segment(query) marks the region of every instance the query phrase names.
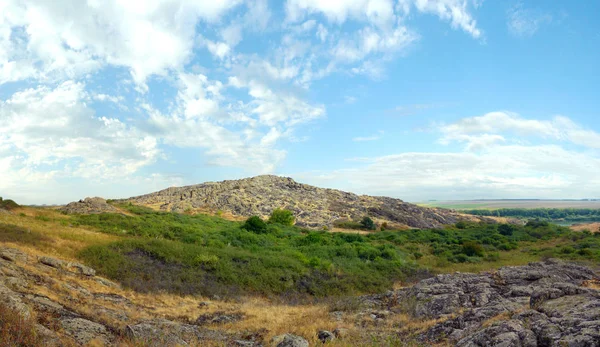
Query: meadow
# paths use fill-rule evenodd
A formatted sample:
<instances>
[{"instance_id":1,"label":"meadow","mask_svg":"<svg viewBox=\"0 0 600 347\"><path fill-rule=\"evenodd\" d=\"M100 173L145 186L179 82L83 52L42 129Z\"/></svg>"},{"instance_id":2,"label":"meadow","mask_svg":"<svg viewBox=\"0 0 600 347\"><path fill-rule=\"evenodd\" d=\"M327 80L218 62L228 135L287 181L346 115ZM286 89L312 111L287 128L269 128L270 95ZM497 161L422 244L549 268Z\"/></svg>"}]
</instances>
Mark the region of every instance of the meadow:
<instances>
[{"instance_id":1,"label":"meadow","mask_svg":"<svg viewBox=\"0 0 600 347\"><path fill-rule=\"evenodd\" d=\"M41 251L77 259L98 270L100 274L121 283L127 288L146 293L167 292L177 294L199 294L204 296L231 297L254 295L294 302L314 298L334 297L381 292L396 286L405 285L439 272L490 270L505 265L518 265L549 257L554 257L585 262L600 262L600 234L587 231L578 232L540 220L531 220L525 225L491 224L460 222L442 229L380 230L357 233L333 233L323 230L310 230L278 223L265 223L263 227L255 229L246 223L203 214L181 214L154 211L148 208L131 205L119 205L123 213L87 215L65 215L53 210L40 208L26 208L11 214L0 214L0 242L17 244Z\"/></svg>"}]
</instances>

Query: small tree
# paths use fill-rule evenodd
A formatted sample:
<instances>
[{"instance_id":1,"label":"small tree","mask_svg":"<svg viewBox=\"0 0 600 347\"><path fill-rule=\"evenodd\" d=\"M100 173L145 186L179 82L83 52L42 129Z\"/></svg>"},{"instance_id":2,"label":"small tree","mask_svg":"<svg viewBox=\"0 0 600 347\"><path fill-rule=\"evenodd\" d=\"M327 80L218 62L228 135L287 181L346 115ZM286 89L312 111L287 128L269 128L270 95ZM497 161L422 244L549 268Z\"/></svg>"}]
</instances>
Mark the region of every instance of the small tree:
<instances>
[{"instance_id":1,"label":"small tree","mask_svg":"<svg viewBox=\"0 0 600 347\"><path fill-rule=\"evenodd\" d=\"M276 223L288 226L290 226L294 225L295 219L294 215L293 215L292 211L284 209L274 209L269 219L270 224L271 223Z\"/></svg>"},{"instance_id":2,"label":"small tree","mask_svg":"<svg viewBox=\"0 0 600 347\"><path fill-rule=\"evenodd\" d=\"M502 224L498 226L498 230L500 234L506 236L510 236L512 235L514 230L514 226L507 224Z\"/></svg>"},{"instance_id":3,"label":"small tree","mask_svg":"<svg viewBox=\"0 0 600 347\"><path fill-rule=\"evenodd\" d=\"M462 248L462 253L463 253L468 256L475 256L482 257L484 253L483 247L478 243L474 241L467 241L463 243Z\"/></svg>"},{"instance_id":4,"label":"small tree","mask_svg":"<svg viewBox=\"0 0 600 347\"><path fill-rule=\"evenodd\" d=\"M267 225L260 217L256 216L251 216L253 217L248 218L244 224L243 224L242 228L255 233L266 233L267 231Z\"/></svg>"},{"instance_id":5,"label":"small tree","mask_svg":"<svg viewBox=\"0 0 600 347\"><path fill-rule=\"evenodd\" d=\"M361 221L360 223L363 227L364 228L368 230L374 230L376 229L376 225L375 224L371 218L367 216L365 216Z\"/></svg>"}]
</instances>

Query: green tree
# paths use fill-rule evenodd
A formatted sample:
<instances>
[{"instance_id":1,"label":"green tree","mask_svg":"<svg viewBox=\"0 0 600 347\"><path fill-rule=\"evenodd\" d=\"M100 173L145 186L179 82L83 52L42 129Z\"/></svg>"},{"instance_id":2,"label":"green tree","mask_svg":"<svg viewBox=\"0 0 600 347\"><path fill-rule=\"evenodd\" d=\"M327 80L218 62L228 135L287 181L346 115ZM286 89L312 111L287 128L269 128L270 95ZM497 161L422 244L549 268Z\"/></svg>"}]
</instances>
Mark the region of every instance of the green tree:
<instances>
[{"instance_id":1,"label":"green tree","mask_svg":"<svg viewBox=\"0 0 600 347\"><path fill-rule=\"evenodd\" d=\"M514 226L507 224L502 224L498 226L498 230L500 234L506 236L510 236L512 235L515 228L514 227Z\"/></svg>"},{"instance_id":2,"label":"green tree","mask_svg":"<svg viewBox=\"0 0 600 347\"><path fill-rule=\"evenodd\" d=\"M248 231L260 234L268 232L267 231L267 225L260 217L256 216L251 216L253 217L248 218L244 224L243 224L242 228L248 230Z\"/></svg>"},{"instance_id":3,"label":"green tree","mask_svg":"<svg viewBox=\"0 0 600 347\"><path fill-rule=\"evenodd\" d=\"M463 253L468 256L475 256L482 257L484 253L483 247L477 242L473 241L468 241L463 243L462 248L462 253Z\"/></svg>"},{"instance_id":4,"label":"green tree","mask_svg":"<svg viewBox=\"0 0 600 347\"><path fill-rule=\"evenodd\" d=\"M364 229L371 230L375 230L376 228L376 226L374 222L370 217L367 216L363 218L360 223L362 225Z\"/></svg>"},{"instance_id":5,"label":"green tree","mask_svg":"<svg viewBox=\"0 0 600 347\"><path fill-rule=\"evenodd\" d=\"M295 222L295 218L292 212L292 211L284 209L274 209L269 219L270 224L271 223L276 223L288 226L292 226Z\"/></svg>"}]
</instances>

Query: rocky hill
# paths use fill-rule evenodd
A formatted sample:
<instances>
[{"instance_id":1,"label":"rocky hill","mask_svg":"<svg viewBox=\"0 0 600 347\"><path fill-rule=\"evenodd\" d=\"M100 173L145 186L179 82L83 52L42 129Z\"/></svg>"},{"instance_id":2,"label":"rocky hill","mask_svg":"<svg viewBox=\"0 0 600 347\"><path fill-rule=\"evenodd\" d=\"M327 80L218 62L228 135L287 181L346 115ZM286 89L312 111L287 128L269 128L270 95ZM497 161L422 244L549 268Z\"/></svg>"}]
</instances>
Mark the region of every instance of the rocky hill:
<instances>
[{"instance_id":1,"label":"rocky hill","mask_svg":"<svg viewBox=\"0 0 600 347\"><path fill-rule=\"evenodd\" d=\"M452 224L462 219L473 219L477 217L462 215L454 211L442 209L420 207L394 198L359 195L338 190L321 188L299 183L290 178L268 175L264 175L245 179L206 183L182 187L172 187L153 193L124 200L132 203L159 207L163 210L178 212L195 209L215 212L219 211L228 212L236 216L245 217L256 215L267 217L275 208L284 208L293 211L298 226L313 227L332 226L336 220L359 220L365 216L369 216L377 220L404 226L419 228L427 228L438 227L445 224Z\"/></svg>"},{"instance_id":2,"label":"rocky hill","mask_svg":"<svg viewBox=\"0 0 600 347\"><path fill-rule=\"evenodd\" d=\"M76 202L72 202L63 207L59 208L59 210L66 213L77 214L86 214L109 213L117 213L120 211L118 209L107 203L105 199L99 197L95 197L91 198L89 197L84 199L83 199Z\"/></svg>"}]
</instances>

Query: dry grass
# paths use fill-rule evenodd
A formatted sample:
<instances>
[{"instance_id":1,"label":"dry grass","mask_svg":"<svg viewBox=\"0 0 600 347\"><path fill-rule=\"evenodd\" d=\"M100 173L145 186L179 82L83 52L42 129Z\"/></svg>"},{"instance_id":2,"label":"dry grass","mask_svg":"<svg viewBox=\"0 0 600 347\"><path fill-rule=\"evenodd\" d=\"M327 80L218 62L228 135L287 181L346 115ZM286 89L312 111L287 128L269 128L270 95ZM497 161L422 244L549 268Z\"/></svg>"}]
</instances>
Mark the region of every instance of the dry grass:
<instances>
[{"instance_id":1,"label":"dry grass","mask_svg":"<svg viewBox=\"0 0 600 347\"><path fill-rule=\"evenodd\" d=\"M9 246L21 248L31 254L37 255L41 254L59 256L70 260L74 260L78 252L88 246L113 242L118 240L117 236L92 231L79 227L75 227L70 224L72 218L53 209L47 208L29 208L25 207L16 210L10 214L0 214L0 223L11 224L25 229L31 232L46 236L51 242L42 242L34 247L26 244L21 244L11 243Z\"/></svg>"},{"instance_id":2,"label":"dry grass","mask_svg":"<svg viewBox=\"0 0 600 347\"><path fill-rule=\"evenodd\" d=\"M41 346L41 340L37 335L35 329L35 320L33 317L29 318L25 318L16 311L0 303L0 346Z\"/></svg>"},{"instance_id":3,"label":"dry grass","mask_svg":"<svg viewBox=\"0 0 600 347\"><path fill-rule=\"evenodd\" d=\"M570 226L570 229L576 231L582 231L587 230L591 232L600 232L600 221L595 223L581 224L577 224Z\"/></svg>"},{"instance_id":4,"label":"dry grass","mask_svg":"<svg viewBox=\"0 0 600 347\"><path fill-rule=\"evenodd\" d=\"M588 288L598 290L600 290L600 280L596 279L592 279L594 280L584 281L582 285L582 286Z\"/></svg>"}]
</instances>

